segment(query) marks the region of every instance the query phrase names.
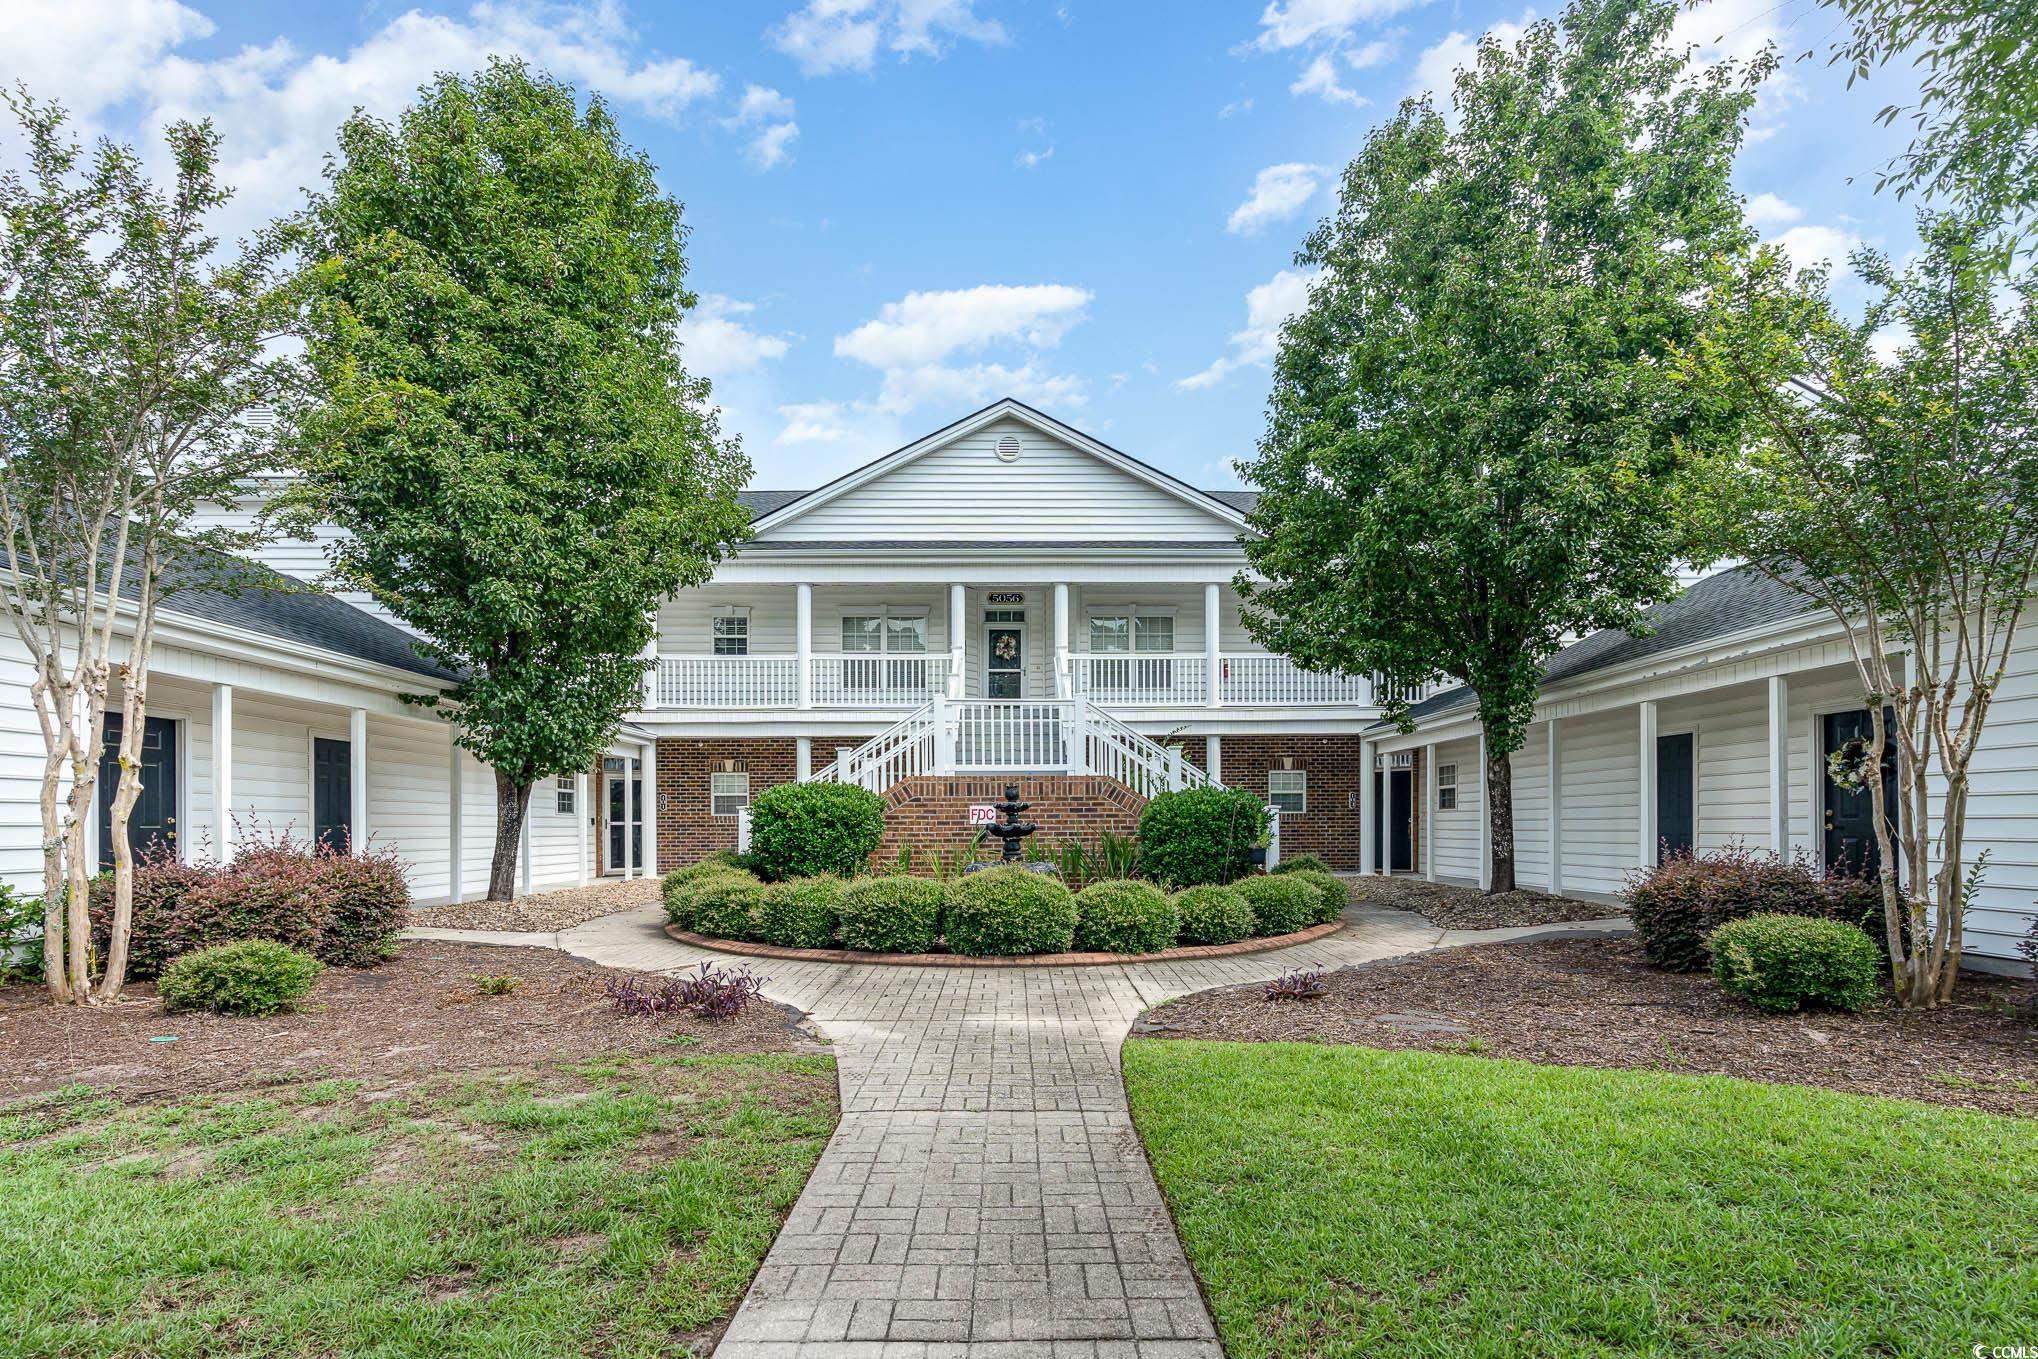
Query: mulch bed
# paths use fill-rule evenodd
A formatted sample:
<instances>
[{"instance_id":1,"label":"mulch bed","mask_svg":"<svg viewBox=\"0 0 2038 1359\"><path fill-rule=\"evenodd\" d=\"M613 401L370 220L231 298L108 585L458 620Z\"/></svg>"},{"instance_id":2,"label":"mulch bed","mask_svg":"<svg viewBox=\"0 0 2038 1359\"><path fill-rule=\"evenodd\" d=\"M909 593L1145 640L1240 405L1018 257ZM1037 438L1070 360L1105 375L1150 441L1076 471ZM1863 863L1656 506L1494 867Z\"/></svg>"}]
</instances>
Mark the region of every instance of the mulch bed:
<instances>
[{"instance_id":1,"label":"mulch bed","mask_svg":"<svg viewBox=\"0 0 2038 1359\"><path fill-rule=\"evenodd\" d=\"M1148 1013L1134 1031L1149 1037L1347 1043L1379 1048L1466 1052L1552 1064L1719 1074L2038 1117L2038 984L1979 974L1964 977L1955 1005L1929 1014L1879 1007L1851 1016L1833 1012L1766 1015L1726 996L1707 975L1665 973L1647 967L1632 937L1509 942L1448 949L1331 972L1318 1000L1269 1002L1261 985L1186 996Z\"/></svg>"},{"instance_id":2,"label":"mulch bed","mask_svg":"<svg viewBox=\"0 0 2038 1359\"><path fill-rule=\"evenodd\" d=\"M1536 926L1568 922L1606 919L1626 914L1620 906L1572 899L1526 889L1491 896L1475 887L1425 881L1421 878L1364 876L1346 877L1353 903L1385 907L1417 913L1442 928L1467 930Z\"/></svg>"},{"instance_id":3,"label":"mulch bed","mask_svg":"<svg viewBox=\"0 0 2038 1359\"><path fill-rule=\"evenodd\" d=\"M819 1050L794 1011L769 1002L755 1002L736 1018L713 1021L689 1015L646 1020L618 1015L602 991L608 978L625 974L550 950L413 941L390 962L373 970L328 969L298 1012L264 1019L166 1012L150 983L131 983L120 1002L108 1007L52 1007L37 986L0 987L0 1102L72 1084L90 1084L126 1099L171 1097L288 1080L330 1077L394 1078L453 1070L502 1068L655 1048L679 1041L687 1055ZM519 981L508 995L482 995L476 978L509 975Z\"/></svg>"},{"instance_id":4,"label":"mulch bed","mask_svg":"<svg viewBox=\"0 0 2038 1359\"><path fill-rule=\"evenodd\" d=\"M550 933L568 929L596 918L658 903L660 883L652 878L599 880L590 885L527 895L508 902L481 901L412 910L412 926L451 929Z\"/></svg>"}]
</instances>

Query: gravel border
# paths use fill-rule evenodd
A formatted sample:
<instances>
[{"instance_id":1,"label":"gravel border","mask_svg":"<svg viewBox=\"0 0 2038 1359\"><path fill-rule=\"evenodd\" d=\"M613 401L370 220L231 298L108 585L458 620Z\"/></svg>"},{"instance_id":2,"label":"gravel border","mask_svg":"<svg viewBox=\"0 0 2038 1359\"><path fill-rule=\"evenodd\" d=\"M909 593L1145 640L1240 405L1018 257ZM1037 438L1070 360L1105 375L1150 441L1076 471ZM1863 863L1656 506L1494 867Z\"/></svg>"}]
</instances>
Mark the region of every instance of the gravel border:
<instances>
[{"instance_id":1,"label":"gravel border","mask_svg":"<svg viewBox=\"0 0 2038 1359\"><path fill-rule=\"evenodd\" d=\"M1417 914L1443 928L1470 930L1526 927L1621 917L1627 913L1619 903L1593 902L1526 889L1494 896L1474 887L1404 876L1342 876L1348 887L1352 903L1389 908Z\"/></svg>"},{"instance_id":2,"label":"gravel border","mask_svg":"<svg viewBox=\"0 0 2038 1359\"><path fill-rule=\"evenodd\" d=\"M658 903L660 880L647 878L599 879L589 885L526 895L507 902L478 901L412 910L409 925L416 928L553 933L602 917Z\"/></svg>"}]
</instances>

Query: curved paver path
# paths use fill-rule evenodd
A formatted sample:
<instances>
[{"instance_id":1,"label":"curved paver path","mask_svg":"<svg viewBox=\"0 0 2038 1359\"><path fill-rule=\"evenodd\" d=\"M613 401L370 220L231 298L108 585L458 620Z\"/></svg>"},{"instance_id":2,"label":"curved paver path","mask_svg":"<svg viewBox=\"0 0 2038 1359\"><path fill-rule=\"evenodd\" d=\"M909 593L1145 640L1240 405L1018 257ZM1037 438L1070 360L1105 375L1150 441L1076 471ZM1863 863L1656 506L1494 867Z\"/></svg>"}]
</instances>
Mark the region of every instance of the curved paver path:
<instances>
[{"instance_id":1,"label":"curved paver path","mask_svg":"<svg viewBox=\"0 0 2038 1359\"><path fill-rule=\"evenodd\" d=\"M1523 937L1539 930L1445 931L1403 911L1352 908L1345 932L1280 951L1234 957L1071 968L969 969L766 961L767 995L807 1011L836 1048L844 1116L716 1352L719 1359L807 1359L811 1356L1049 1356L1053 1359L1220 1359L1214 1329L1132 1126L1118 1067L1118 1049L1139 1012L1181 994L1272 978L1291 966L1334 968L1453 944ZM554 946L607 966L657 972L737 959L667 938L656 907L594 920L556 935L417 930L418 937Z\"/></svg>"}]
</instances>

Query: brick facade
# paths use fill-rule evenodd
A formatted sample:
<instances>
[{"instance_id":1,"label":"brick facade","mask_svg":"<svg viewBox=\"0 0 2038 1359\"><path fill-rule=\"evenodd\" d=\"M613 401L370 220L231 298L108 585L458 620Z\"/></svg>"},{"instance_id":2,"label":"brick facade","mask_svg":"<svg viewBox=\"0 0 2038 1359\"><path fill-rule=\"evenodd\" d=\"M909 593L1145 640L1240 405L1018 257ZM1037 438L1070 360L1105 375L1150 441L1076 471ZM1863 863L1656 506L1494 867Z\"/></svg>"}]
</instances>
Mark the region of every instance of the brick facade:
<instances>
[{"instance_id":1,"label":"brick facade","mask_svg":"<svg viewBox=\"0 0 2038 1359\"><path fill-rule=\"evenodd\" d=\"M1282 816L1282 853L1289 855L1312 852L1339 870L1358 871L1361 866L1359 799L1360 737L1354 735L1226 735L1221 737L1221 780L1227 787L1246 789L1265 799L1270 769L1292 767L1307 773L1306 811Z\"/></svg>"},{"instance_id":2,"label":"brick facade","mask_svg":"<svg viewBox=\"0 0 2038 1359\"><path fill-rule=\"evenodd\" d=\"M1095 853L1105 832L1127 837L1134 835L1146 801L1117 781L1103 776L919 777L903 781L888 792L885 835L877 858L880 864L895 862L903 846L915 851L915 872L932 872L931 855L938 852L949 864L968 856L978 831L968 823L969 806L994 804L1002 799L1007 783L1018 782L1021 799L1033 805L1024 817L1039 828L1026 843L1048 853L1073 838ZM980 853L991 858L998 846L989 840Z\"/></svg>"},{"instance_id":3,"label":"brick facade","mask_svg":"<svg viewBox=\"0 0 2038 1359\"><path fill-rule=\"evenodd\" d=\"M659 869L662 873L698 861L714 851L736 848L736 818L711 815L711 774L720 770L725 759L740 762L750 775L750 793L753 798L766 789L795 779L797 755L796 739L786 738L668 739L658 741L657 804L657 834ZM836 747L858 747L868 736L812 738L813 768L820 769L834 759Z\"/></svg>"}]
</instances>

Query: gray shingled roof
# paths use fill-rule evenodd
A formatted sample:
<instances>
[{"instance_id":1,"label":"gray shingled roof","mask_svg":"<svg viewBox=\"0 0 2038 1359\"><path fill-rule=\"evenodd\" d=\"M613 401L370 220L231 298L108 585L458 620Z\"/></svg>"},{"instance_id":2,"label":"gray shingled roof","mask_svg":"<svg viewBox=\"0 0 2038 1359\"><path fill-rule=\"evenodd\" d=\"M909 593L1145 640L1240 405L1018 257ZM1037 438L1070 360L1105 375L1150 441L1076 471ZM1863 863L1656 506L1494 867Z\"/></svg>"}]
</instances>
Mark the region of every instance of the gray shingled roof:
<instances>
[{"instance_id":1,"label":"gray shingled roof","mask_svg":"<svg viewBox=\"0 0 2038 1359\"><path fill-rule=\"evenodd\" d=\"M1563 649L1547 662L1542 681L1545 687L1590 673L1660 655L1765 624L1780 623L1815 611L1820 606L1796 588L1778 582L1750 567L1738 567L1697 581L1676 598L1651 608L1644 614L1650 631L1640 636L1617 630L1597 632ZM1459 686L1433 696L1410 710L1418 721L1471 706L1475 700L1470 687Z\"/></svg>"},{"instance_id":2,"label":"gray shingled roof","mask_svg":"<svg viewBox=\"0 0 2038 1359\"><path fill-rule=\"evenodd\" d=\"M745 490L738 493L738 499L754 520L777 510L809 493L797 490Z\"/></svg>"}]
</instances>

